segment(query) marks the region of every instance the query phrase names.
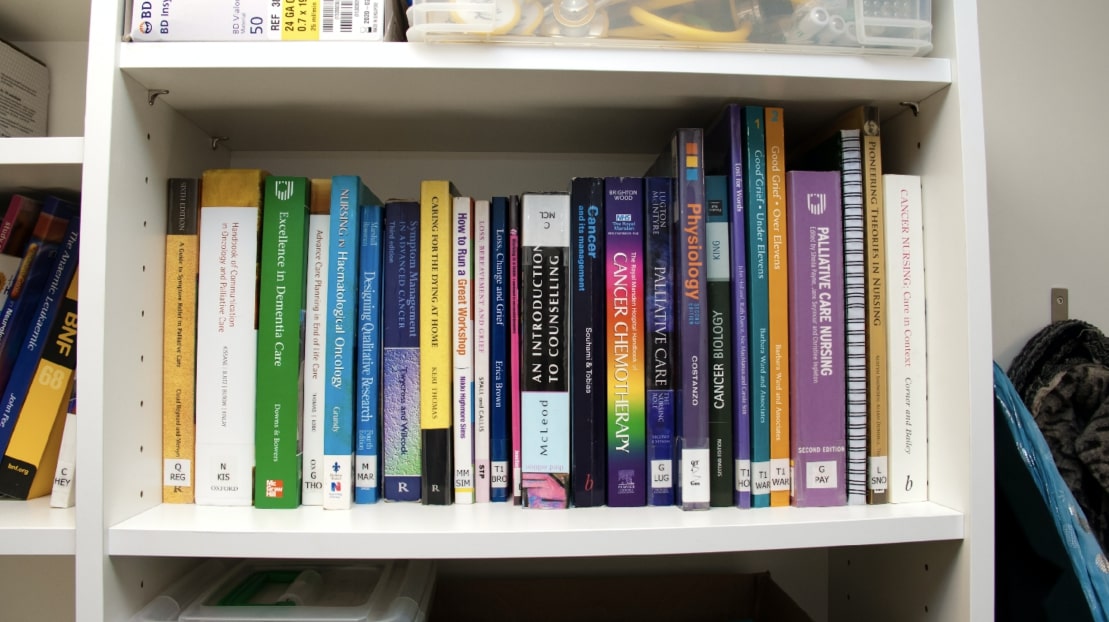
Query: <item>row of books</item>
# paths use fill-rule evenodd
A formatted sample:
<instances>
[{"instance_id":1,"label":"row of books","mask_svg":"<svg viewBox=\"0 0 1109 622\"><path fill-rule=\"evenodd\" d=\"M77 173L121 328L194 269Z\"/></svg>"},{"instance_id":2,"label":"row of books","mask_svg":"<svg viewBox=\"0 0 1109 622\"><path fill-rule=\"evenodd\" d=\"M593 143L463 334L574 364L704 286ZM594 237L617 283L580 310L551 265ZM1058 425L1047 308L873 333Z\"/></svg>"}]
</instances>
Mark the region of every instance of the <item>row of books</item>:
<instances>
[{"instance_id":1,"label":"row of books","mask_svg":"<svg viewBox=\"0 0 1109 622\"><path fill-rule=\"evenodd\" d=\"M921 483L893 501L926 499L922 281L920 271L919 178L885 176L892 198L878 201L895 219L896 280L907 288L882 326L871 327L863 307L853 309L853 286L864 292L863 264L861 138L857 129L833 133L831 170L785 171L784 110L729 106L709 130L682 129L643 178L574 178L568 191L472 199L444 180L423 182L419 201L381 201L354 175L317 180L270 176L259 170L215 170L198 180L171 180L166 295L165 500L204 503L294 507L302 503L337 508L383 499L432 503L510 501L536 507L679 504L691 510L717 505L833 505L849 502L851 436L870 443L866 349L900 312L895 332L908 350L879 375L892 383L878 393L905 391L906 451L891 462ZM196 387L195 487L190 397ZM862 412L851 412L850 392L861 389ZM849 415L861 414L862 434L850 426ZM261 257L257 283L249 266L255 256Z\"/></svg>"},{"instance_id":2,"label":"row of books","mask_svg":"<svg viewBox=\"0 0 1109 622\"><path fill-rule=\"evenodd\" d=\"M16 194L8 198L0 225L0 386L5 387L0 402L0 497L25 500L52 494L52 506L65 507L72 506L75 450L75 409L74 384L77 338L77 274L81 217L78 202L51 195Z\"/></svg>"}]
</instances>

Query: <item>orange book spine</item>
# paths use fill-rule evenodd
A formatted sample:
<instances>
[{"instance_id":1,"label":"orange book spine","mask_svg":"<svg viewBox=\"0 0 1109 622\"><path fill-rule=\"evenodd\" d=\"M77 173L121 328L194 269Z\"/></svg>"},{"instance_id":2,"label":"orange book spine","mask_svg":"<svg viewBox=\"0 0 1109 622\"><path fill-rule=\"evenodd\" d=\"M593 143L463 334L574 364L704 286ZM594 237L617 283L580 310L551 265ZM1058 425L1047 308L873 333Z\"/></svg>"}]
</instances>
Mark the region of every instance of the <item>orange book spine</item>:
<instances>
[{"instance_id":1,"label":"orange book spine","mask_svg":"<svg viewBox=\"0 0 1109 622\"><path fill-rule=\"evenodd\" d=\"M786 189L784 110L778 107L766 107L765 112L765 136L767 163L767 201L769 252L768 276L770 377L770 412L771 506L788 506L790 502L791 476L790 455L789 315L789 306Z\"/></svg>"}]
</instances>

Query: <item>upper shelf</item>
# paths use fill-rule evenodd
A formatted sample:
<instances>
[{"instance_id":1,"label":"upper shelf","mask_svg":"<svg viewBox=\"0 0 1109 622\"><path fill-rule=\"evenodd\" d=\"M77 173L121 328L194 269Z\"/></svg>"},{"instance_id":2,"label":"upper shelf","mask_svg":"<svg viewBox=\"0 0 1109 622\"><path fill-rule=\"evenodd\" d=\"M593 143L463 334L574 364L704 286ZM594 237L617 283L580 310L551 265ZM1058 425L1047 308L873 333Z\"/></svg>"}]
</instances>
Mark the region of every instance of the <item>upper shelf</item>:
<instances>
[{"instance_id":1,"label":"upper shelf","mask_svg":"<svg viewBox=\"0 0 1109 622\"><path fill-rule=\"evenodd\" d=\"M964 516L934 503L824 508L771 508L751 511L723 508L702 512L685 512L673 507L615 508L580 508L563 511L525 510L505 504L438 506L381 503L345 511L326 511L318 507L303 507L293 510L259 510L249 507L218 507L161 504L109 529L108 551L110 555L339 558L348 557L397 558L421 557L460 558L615 556L772 550L963 539Z\"/></svg>"},{"instance_id":2,"label":"upper shelf","mask_svg":"<svg viewBox=\"0 0 1109 622\"><path fill-rule=\"evenodd\" d=\"M227 136L235 150L319 150L643 153L657 151L673 127L705 124L724 101L789 103L795 131L804 131L803 123L819 124L852 104L878 102L887 116L900 112L899 101L919 101L951 84L951 65L947 59L849 55L738 53L725 51L387 43L312 42L308 43L121 43L121 70L146 88L170 91L161 98L213 136Z\"/></svg>"}]
</instances>

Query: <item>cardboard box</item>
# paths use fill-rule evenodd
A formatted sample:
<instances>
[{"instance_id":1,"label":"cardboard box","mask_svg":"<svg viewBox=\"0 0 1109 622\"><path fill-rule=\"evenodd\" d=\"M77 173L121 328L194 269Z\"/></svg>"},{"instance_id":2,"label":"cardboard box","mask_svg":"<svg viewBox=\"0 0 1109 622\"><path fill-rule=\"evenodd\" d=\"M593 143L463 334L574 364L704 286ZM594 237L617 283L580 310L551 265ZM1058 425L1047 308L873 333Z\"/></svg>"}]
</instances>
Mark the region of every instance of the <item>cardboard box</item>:
<instances>
[{"instance_id":1,"label":"cardboard box","mask_svg":"<svg viewBox=\"0 0 1109 622\"><path fill-rule=\"evenodd\" d=\"M596 621L613 622L625 620L639 622L693 620L700 622L748 620L752 622L811 622L811 618L765 572L752 574L721 574L567 577L463 577L439 576L428 620L503 622Z\"/></svg>"},{"instance_id":2,"label":"cardboard box","mask_svg":"<svg viewBox=\"0 0 1109 622\"><path fill-rule=\"evenodd\" d=\"M47 135L47 120L50 83L49 71L45 64L5 41L0 40L0 137L34 137Z\"/></svg>"}]
</instances>

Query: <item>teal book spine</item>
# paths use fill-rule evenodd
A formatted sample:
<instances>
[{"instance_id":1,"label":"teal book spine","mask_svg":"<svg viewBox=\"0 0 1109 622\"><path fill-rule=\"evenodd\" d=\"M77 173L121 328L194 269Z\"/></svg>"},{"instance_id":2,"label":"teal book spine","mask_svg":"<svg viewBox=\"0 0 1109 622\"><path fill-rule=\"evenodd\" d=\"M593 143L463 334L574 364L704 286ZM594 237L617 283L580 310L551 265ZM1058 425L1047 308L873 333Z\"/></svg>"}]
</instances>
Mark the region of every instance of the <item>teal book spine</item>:
<instances>
[{"instance_id":1,"label":"teal book spine","mask_svg":"<svg viewBox=\"0 0 1109 622\"><path fill-rule=\"evenodd\" d=\"M382 345L381 322L382 272L381 274L383 208L379 205L361 205L360 210L360 241L359 256L360 276L357 288L359 300L359 322L357 383L354 501L361 504L376 503L381 493L379 484L381 393L381 357Z\"/></svg>"},{"instance_id":2,"label":"teal book spine","mask_svg":"<svg viewBox=\"0 0 1109 622\"><path fill-rule=\"evenodd\" d=\"M759 106L747 106L742 109L745 189L748 284L748 305L750 373L749 389L751 424L752 507L770 507L770 377L768 245L764 108Z\"/></svg>"}]
</instances>

